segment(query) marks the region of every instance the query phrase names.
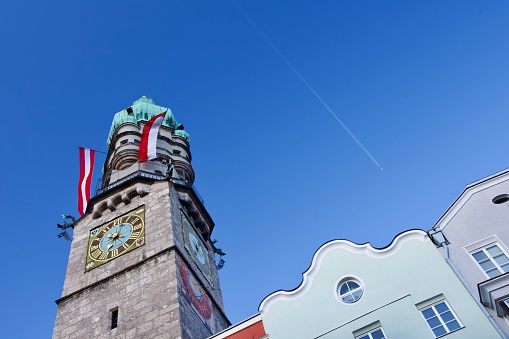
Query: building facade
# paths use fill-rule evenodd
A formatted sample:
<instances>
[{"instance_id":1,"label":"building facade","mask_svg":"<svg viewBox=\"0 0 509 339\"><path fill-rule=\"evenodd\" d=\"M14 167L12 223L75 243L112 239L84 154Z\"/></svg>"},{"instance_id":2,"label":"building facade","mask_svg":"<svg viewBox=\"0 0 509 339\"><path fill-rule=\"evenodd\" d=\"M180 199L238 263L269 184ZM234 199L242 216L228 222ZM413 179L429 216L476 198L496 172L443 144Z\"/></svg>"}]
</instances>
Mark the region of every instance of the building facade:
<instances>
[{"instance_id":1,"label":"building facade","mask_svg":"<svg viewBox=\"0 0 509 339\"><path fill-rule=\"evenodd\" d=\"M470 184L443 215L429 232L433 240L457 274L469 289L474 299L482 304L489 319L504 332L506 337L509 336L509 207L509 169Z\"/></svg>"},{"instance_id":2,"label":"building facade","mask_svg":"<svg viewBox=\"0 0 509 339\"><path fill-rule=\"evenodd\" d=\"M271 339L286 338L346 338L369 339L396 338L435 338L445 336L449 338L500 338L499 334L447 264L426 233L420 230L411 230L398 235L388 247L380 249L374 248L369 244L358 245L345 240L330 241L318 249L309 268L303 275L303 282L293 291L278 291L268 296L262 301L259 310L266 332Z\"/></svg>"},{"instance_id":3,"label":"building facade","mask_svg":"<svg viewBox=\"0 0 509 339\"><path fill-rule=\"evenodd\" d=\"M102 186L89 202L86 212L75 224L62 296L57 300L58 308L53 338L93 338L97 337L126 338L205 338L231 325L225 314L214 254L215 248L210 239L214 224L193 184L195 174L192 168L189 136L167 108L156 105L152 99L142 97L131 106L115 114L107 141L108 152L103 171ZM167 114L159 131L157 143L157 159L140 164L137 160L142 127L150 118L166 110Z\"/></svg>"}]
</instances>

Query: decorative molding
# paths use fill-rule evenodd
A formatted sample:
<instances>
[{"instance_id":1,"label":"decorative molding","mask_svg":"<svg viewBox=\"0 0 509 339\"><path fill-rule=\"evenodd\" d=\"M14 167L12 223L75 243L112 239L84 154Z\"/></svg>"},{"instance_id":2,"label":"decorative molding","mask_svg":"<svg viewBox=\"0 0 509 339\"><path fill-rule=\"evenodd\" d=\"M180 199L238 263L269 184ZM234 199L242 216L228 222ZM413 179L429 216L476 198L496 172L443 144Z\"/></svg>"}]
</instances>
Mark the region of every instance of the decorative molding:
<instances>
[{"instance_id":1,"label":"decorative molding","mask_svg":"<svg viewBox=\"0 0 509 339\"><path fill-rule=\"evenodd\" d=\"M395 237L391 243L386 247L380 249L373 247L370 243L360 244L356 244L350 241L341 239L328 242L321 246L314 254L311 265L303 274L303 278L301 284L293 290L289 291L280 290L273 293L264 298L259 307L259 311L262 317L267 313L272 305L278 301L290 301L299 298L308 292L311 287L314 277L317 273L325 256L332 251L339 249L343 249L355 254L362 254L377 259L381 259L389 257L399 251L403 244L411 240L418 240L424 243L431 241L426 232L419 230L410 230L401 233Z\"/></svg>"},{"instance_id":2,"label":"decorative molding","mask_svg":"<svg viewBox=\"0 0 509 339\"><path fill-rule=\"evenodd\" d=\"M96 219L102 216L104 211L108 209L112 211L116 210L116 206L122 202L126 205L128 205L134 197L138 196L143 197L150 193L150 188L147 186L136 186L138 187L133 187L126 192L120 192L112 196L108 199L98 204L95 204L92 211L92 218Z\"/></svg>"},{"instance_id":3,"label":"decorative molding","mask_svg":"<svg viewBox=\"0 0 509 339\"><path fill-rule=\"evenodd\" d=\"M178 192L178 198L182 205L186 207L188 214L193 218L194 224L200 231L202 236L203 236L207 242L210 238L211 230L207 223L202 216L201 209L186 192Z\"/></svg>"}]
</instances>

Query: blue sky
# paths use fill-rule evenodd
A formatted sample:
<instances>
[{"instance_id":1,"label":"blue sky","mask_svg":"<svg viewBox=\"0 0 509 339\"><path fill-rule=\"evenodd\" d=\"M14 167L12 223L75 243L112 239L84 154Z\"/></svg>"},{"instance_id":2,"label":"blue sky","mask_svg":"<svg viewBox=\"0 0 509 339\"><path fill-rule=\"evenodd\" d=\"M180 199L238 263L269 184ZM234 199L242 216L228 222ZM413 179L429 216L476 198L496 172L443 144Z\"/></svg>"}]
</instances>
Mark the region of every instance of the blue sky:
<instances>
[{"instance_id":1,"label":"blue sky","mask_svg":"<svg viewBox=\"0 0 509 339\"><path fill-rule=\"evenodd\" d=\"M412 228L430 229L468 183L508 167L507 131L509 124L509 4L505 1L322 1L236 0L240 6L385 169L376 166L231 1L13 1L0 3L0 110L3 122L1 211L3 216L2 275L2 326L5 338L38 338L51 336L56 310L55 300L61 295L70 243L56 237L61 213L77 215L78 145L105 151L105 145L113 115L143 95L170 109L190 134L197 188L217 226L212 236L227 254L225 266L220 275L227 314L234 323L255 313L261 300L272 291L297 287L317 248L328 240L342 238L383 248L400 232ZM104 155L98 154L93 186L99 178Z\"/></svg>"}]
</instances>

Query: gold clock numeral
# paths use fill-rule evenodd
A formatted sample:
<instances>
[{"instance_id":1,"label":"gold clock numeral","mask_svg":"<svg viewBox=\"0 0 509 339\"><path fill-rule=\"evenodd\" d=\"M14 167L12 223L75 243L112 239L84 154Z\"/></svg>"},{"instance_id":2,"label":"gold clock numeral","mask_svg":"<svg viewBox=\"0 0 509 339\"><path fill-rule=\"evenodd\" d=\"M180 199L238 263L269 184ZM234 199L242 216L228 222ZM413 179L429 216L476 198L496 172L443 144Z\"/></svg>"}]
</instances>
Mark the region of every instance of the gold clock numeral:
<instances>
[{"instance_id":1,"label":"gold clock numeral","mask_svg":"<svg viewBox=\"0 0 509 339\"><path fill-rule=\"evenodd\" d=\"M98 249L96 249L91 253L91 257L96 258L102 253L102 251Z\"/></svg>"},{"instance_id":2,"label":"gold clock numeral","mask_svg":"<svg viewBox=\"0 0 509 339\"><path fill-rule=\"evenodd\" d=\"M143 206L115 218L90 231L89 238L88 252L87 257L85 271L89 271L114 259L138 247L134 245L144 234L145 208ZM143 240L138 245L144 244Z\"/></svg>"},{"instance_id":3,"label":"gold clock numeral","mask_svg":"<svg viewBox=\"0 0 509 339\"><path fill-rule=\"evenodd\" d=\"M141 233L141 231L136 231L138 232L133 232L129 238L130 239L134 239L138 238L138 237Z\"/></svg>"}]
</instances>

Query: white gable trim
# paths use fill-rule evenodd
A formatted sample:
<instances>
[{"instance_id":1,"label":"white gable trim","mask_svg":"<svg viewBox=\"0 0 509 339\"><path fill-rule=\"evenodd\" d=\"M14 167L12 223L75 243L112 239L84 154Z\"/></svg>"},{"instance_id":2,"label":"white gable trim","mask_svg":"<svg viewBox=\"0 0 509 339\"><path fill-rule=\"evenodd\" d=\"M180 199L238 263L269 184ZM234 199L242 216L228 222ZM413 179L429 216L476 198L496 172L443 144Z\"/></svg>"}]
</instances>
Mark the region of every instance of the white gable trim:
<instances>
[{"instance_id":1,"label":"white gable trim","mask_svg":"<svg viewBox=\"0 0 509 339\"><path fill-rule=\"evenodd\" d=\"M380 249L375 248L369 243L359 245L347 240L333 240L321 246L315 253L311 264L307 271L303 273L303 278L301 284L295 289L291 291L276 291L266 297L261 303L259 307L259 311L262 317L267 313L272 304L278 301L288 301L296 299L305 294L311 287L314 277L319 270L323 259L329 252L338 249L342 249L357 254L363 254L373 258L380 259L388 257L396 253L404 243L410 240L418 240L424 243L430 241L427 233L421 230L410 230L399 234L394 238L390 245L384 248Z\"/></svg>"},{"instance_id":2,"label":"white gable trim","mask_svg":"<svg viewBox=\"0 0 509 339\"><path fill-rule=\"evenodd\" d=\"M445 229L453 217L459 212L466 202L470 199L472 195L476 193L491 187L499 184L505 181L509 180L509 170L505 170L485 178L471 184L467 186L463 192L453 203L440 218L433 227L433 229L440 227L442 230Z\"/></svg>"}]
</instances>

